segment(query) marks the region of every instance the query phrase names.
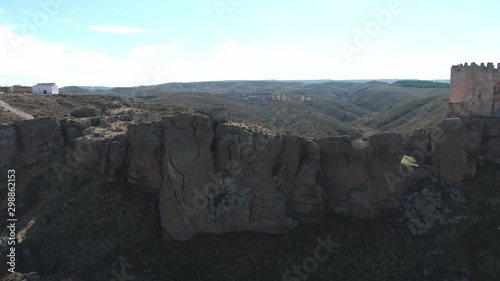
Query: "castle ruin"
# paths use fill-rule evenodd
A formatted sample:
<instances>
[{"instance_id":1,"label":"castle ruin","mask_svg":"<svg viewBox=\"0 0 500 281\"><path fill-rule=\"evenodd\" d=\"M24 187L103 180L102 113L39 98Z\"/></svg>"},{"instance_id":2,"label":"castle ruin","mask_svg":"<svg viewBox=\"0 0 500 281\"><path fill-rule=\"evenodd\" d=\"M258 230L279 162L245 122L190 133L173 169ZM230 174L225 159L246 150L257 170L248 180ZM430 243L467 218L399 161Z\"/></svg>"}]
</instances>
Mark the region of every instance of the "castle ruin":
<instances>
[{"instance_id":1,"label":"castle ruin","mask_svg":"<svg viewBox=\"0 0 500 281\"><path fill-rule=\"evenodd\" d=\"M500 62L495 69L494 63L483 64L479 65L473 62L470 66L468 63L453 66L451 69L451 82L450 105L450 112L456 113L460 116L495 117L500 117Z\"/></svg>"}]
</instances>

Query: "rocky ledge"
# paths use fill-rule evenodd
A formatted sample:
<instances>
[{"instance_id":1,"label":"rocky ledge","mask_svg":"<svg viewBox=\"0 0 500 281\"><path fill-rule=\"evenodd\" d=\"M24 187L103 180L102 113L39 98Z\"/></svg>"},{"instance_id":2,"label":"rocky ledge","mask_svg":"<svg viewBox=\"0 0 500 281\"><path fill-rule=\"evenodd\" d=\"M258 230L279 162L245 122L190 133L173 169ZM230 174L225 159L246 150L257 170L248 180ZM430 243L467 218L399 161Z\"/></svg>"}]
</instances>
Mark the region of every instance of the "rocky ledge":
<instances>
[{"instance_id":1,"label":"rocky ledge","mask_svg":"<svg viewBox=\"0 0 500 281\"><path fill-rule=\"evenodd\" d=\"M270 234L285 233L299 225L321 222L323 214L332 211L344 215L362 218L373 218L400 207L406 181L420 177L438 177L446 184L457 184L465 177L472 176L476 165L483 159L495 162L500 160L498 125L498 120L476 120L481 126L473 126L475 130L468 129L469 124L457 118L446 120L436 132L418 132L404 144L400 134L392 133L374 134L366 142L354 141L348 136L312 140L296 135L281 135L248 129L240 124L224 122L203 114L182 114L164 117L157 121L104 120L84 117L61 120L37 119L19 121L0 127L0 169L3 176L8 168L26 169L39 166L49 169L61 179L74 178L81 182L100 180L121 188L132 188L151 193L158 198L162 226L165 238L184 241L199 233L223 233L235 231L257 231ZM417 155L419 151L423 155L422 164L412 170L410 177L401 164L404 153ZM125 130L110 130L119 122L123 122Z\"/></svg>"}]
</instances>

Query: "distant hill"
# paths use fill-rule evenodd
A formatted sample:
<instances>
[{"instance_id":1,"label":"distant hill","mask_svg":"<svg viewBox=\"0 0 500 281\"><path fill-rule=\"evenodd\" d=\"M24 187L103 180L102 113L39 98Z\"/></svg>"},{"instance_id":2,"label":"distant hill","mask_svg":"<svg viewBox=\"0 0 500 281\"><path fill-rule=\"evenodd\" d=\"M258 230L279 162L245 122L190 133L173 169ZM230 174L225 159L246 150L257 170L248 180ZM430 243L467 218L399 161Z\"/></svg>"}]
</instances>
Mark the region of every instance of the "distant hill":
<instances>
[{"instance_id":1,"label":"distant hill","mask_svg":"<svg viewBox=\"0 0 500 281\"><path fill-rule=\"evenodd\" d=\"M450 83L446 83L430 81L414 80L400 80L393 83L395 85L399 85L403 87L424 88L450 88Z\"/></svg>"},{"instance_id":2,"label":"distant hill","mask_svg":"<svg viewBox=\"0 0 500 281\"><path fill-rule=\"evenodd\" d=\"M81 88L93 91L98 90L108 90L113 88L113 87L97 86L78 86Z\"/></svg>"},{"instance_id":3,"label":"distant hill","mask_svg":"<svg viewBox=\"0 0 500 281\"><path fill-rule=\"evenodd\" d=\"M59 93L62 94L75 94L86 93L90 93L91 91L91 90L83 88L84 87L72 86L66 86L68 87L63 87L59 89Z\"/></svg>"},{"instance_id":4,"label":"distant hill","mask_svg":"<svg viewBox=\"0 0 500 281\"><path fill-rule=\"evenodd\" d=\"M364 83L353 89L348 93L341 96L347 100L347 101L357 105L367 110L375 112L386 111L399 106L406 102L432 96L437 97L449 95L449 89L443 88L415 88L401 87L396 85L378 82L367 82L369 83Z\"/></svg>"},{"instance_id":5,"label":"distant hill","mask_svg":"<svg viewBox=\"0 0 500 281\"><path fill-rule=\"evenodd\" d=\"M253 81L234 80L230 81L215 81L184 83L171 83L149 86L108 88L104 87L61 87L61 93L115 95L132 97L151 103L196 108L208 110L211 104L224 104L227 112L231 118L274 127L310 137L317 138L340 135L350 135L357 138L377 131L392 130L408 135L416 129L433 127L443 120L447 106L447 97L449 93L449 84L435 81L405 80L374 80L368 81L360 80L346 81L324 80L303 80L283 81L275 80ZM282 95L286 97L287 101L281 100ZM281 99L276 100L277 95Z\"/></svg>"}]
</instances>

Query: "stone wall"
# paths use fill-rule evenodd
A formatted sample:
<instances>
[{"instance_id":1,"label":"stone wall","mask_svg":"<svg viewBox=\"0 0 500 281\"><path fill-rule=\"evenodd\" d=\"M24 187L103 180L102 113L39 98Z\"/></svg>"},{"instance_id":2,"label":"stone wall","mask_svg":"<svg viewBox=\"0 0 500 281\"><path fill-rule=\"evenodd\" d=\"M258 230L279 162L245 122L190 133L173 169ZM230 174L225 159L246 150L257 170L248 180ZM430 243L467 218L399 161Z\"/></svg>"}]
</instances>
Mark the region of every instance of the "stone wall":
<instances>
[{"instance_id":1,"label":"stone wall","mask_svg":"<svg viewBox=\"0 0 500 281\"><path fill-rule=\"evenodd\" d=\"M500 81L500 63L496 69L492 63L477 65L475 62L470 65L466 64L456 65L451 68L450 110L458 112L462 116L500 117L500 91L497 85Z\"/></svg>"},{"instance_id":2,"label":"stone wall","mask_svg":"<svg viewBox=\"0 0 500 281\"><path fill-rule=\"evenodd\" d=\"M453 66L451 70L451 81L450 104L448 112L448 117L457 117L462 119L466 127L466 131L469 137L468 140L469 152L469 163L474 163L479 162L478 158L483 158L488 162L500 164L500 152L498 148L500 134L498 132L500 129L500 63L496 69L492 63L478 65L474 63L470 65L466 64Z\"/></svg>"}]
</instances>

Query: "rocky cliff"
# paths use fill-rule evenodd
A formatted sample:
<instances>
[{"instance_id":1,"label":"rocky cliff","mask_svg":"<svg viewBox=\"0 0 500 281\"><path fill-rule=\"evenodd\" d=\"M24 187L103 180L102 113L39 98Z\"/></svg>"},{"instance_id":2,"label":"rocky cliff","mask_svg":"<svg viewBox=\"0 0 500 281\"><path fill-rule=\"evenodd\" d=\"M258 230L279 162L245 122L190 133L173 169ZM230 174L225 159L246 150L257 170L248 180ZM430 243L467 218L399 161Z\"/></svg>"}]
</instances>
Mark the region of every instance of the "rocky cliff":
<instances>
[{"instance_id":1,"label":"rocky cliff","mask_svg":"<svg viewBox=\"0 0 500 281\"><path fill-rule=\"evenodd\" d=\"M161 121L126 122L126 131L111 130L112 122L93 117L69 118L61 120L45 119L22 120L0 127L0 150L2 154L0 165L2 176L9 168L26 169L42 167L61 180L75 179L81 182L100 180L116 186L141 190L158 196L162 228L167 239L186 240L199 233L221 233L247 230L268 233L284 233L294 228L300 223L319 223L324 213L330 210L357 217L370 218L396 206L394 201L404 188L401 184L393 185L384 177L387 172L397 174L403 152L401 135L390 133L375 135L364 145L355 145L349 137L335 137L318 140L311 140L295 135L281 135L251 130L239 124L218 122L203 114L182 114L164 117Z\"/></svg>"}]
</instances>

